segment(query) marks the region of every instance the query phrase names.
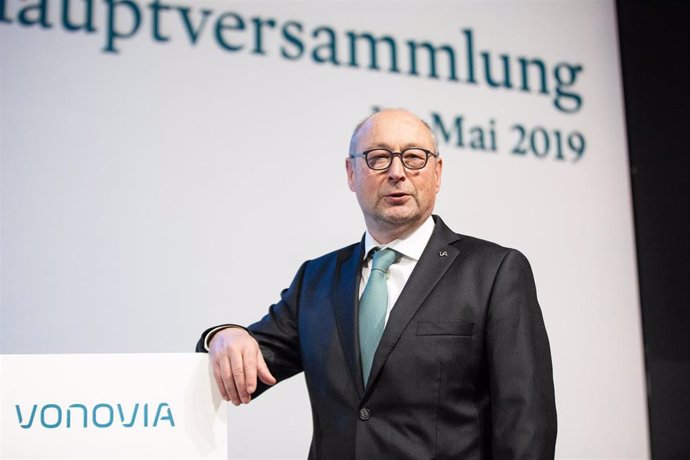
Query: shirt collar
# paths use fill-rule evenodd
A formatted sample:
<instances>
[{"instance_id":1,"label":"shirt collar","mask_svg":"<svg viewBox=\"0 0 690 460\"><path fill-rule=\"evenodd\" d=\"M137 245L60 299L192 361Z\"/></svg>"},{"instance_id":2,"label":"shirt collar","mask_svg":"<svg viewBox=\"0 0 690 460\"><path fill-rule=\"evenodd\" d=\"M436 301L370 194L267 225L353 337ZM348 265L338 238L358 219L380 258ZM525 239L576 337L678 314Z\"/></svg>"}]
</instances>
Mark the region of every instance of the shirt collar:
<instances>
[{"instance_id":1,"label":"shirt collar","mask_svg":"<svg viewBox=\"0 0 690 460\"><path fill-rule=\"evenodd\" d=\"M422 225L410 234L404 237L396 239L385 245L379 244L367 230L364 243L365 245L364 257L366 258L372 249L376 247L393 249L404 256L414 260L418 261L423 251L430 239L433 232L434 226L433 218L429 216Z\"/></svg>"}]
</instances>

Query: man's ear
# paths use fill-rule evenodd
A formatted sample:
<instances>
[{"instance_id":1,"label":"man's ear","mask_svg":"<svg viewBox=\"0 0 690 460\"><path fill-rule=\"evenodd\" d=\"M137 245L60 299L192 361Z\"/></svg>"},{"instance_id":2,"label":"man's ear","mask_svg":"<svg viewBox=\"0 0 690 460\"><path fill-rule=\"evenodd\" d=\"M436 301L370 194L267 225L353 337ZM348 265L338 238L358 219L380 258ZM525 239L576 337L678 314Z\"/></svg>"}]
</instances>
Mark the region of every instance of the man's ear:
<instances>
[{"instance_id":1,"label":"man's ear","mask_svg":"<svg viewBox=\"0 0 690 460\"><path fill-rule=\"evenodd\" d=\"M435 167L436 177L436 192L437 194L440 190L442 179L442 158L438 157L435 162L436 163Z\"/></svg>"},{"instance_id":2,"label":"man's ear","mask_svg":"<svg viewBox=\"0 0 690 460\"><path fill-rule=\"evenodd\" d=\"M351 191L355 192L354 183L354 176L355 172L354 171L354 167L353 163L355 159L351 157L347 157L345 160L345 163L347 175L348 185Z\"/></svg>"}]
</instances>

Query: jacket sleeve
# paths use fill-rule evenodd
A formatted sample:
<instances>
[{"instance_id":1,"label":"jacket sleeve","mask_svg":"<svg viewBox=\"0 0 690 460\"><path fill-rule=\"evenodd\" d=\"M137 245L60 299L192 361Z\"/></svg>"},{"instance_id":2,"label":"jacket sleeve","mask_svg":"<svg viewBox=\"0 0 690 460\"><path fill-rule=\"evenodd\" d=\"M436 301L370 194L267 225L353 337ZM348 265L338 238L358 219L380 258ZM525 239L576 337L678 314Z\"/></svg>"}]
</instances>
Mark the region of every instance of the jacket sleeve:
<instances>
[{"instance_id":1,"label":"jacket sleeve","mask_svg":"<svg viewBox=\"0 0 690 460\"><path fill-rule=\"evenodd\" d=\"M497 271L490 296L487 317L486 345L489 370L489 382L492 423L492 442L493 458L508 459L554 459L557 424L550 347L540 307L537 300L535 284L529 262L520 252L511 249L505 256Z\"/></svg>"}]
</instances>

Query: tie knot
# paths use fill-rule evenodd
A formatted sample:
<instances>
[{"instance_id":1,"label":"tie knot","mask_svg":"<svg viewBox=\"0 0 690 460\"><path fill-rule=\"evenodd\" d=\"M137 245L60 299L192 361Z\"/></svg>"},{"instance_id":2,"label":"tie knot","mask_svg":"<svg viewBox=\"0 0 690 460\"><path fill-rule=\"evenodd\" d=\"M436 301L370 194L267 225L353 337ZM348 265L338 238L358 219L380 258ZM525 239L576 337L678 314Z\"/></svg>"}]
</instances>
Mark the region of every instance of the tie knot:
<instances>
[{"instance_id":1,"label":"tie knot","mask_svg":"<svg viewBox=\"0 0 690 460\"><path fill-rule=\"evenodd\" d=\"M391 265L395 262L398 257L398 253L391 249L387 248L380 250L376 251L373 255L372 270L378 270L386 272Z\"/></svg>"}]
</instances>

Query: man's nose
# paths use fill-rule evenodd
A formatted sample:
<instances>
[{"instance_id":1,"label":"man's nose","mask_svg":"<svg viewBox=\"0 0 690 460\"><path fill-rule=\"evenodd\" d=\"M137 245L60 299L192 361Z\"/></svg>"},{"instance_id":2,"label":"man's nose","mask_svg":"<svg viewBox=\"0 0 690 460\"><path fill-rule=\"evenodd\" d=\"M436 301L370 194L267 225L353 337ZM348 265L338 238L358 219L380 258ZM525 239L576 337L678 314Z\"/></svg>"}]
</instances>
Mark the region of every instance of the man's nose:
<instances>
[{"instance_id":1,"label":"man's nose","mask_svg":"<svg viewBox=\"0 0 690 460\"><path fill-rule=\"evenodd\" d=\"M397 181L402 180L406 177L406 171L404 166L402 162L402 158L399 156L393 156L391 164L388 169L388 173L389 179Z\"/></svg>"}]
</instances>

